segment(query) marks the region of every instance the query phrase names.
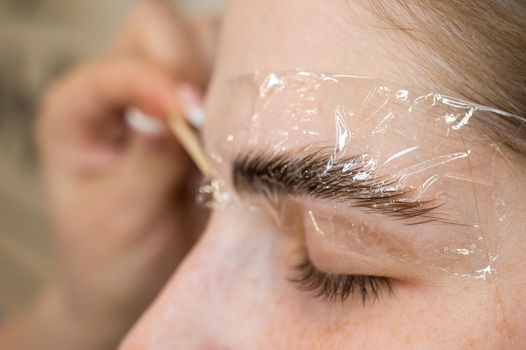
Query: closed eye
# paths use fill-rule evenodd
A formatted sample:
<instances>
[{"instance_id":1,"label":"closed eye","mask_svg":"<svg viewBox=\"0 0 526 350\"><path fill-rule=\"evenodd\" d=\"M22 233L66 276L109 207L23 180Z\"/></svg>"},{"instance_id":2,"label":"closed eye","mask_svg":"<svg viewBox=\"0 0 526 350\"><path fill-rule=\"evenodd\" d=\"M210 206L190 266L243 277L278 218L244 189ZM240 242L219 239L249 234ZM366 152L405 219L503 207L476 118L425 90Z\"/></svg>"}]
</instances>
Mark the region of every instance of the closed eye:
<instances>
[{"instance_id":1,"label":"closed eye","mask_svg":"<svg viewBox=\"0 0 526 350\"><path fill-rule=\"evenodd\" d=\"M369 301L378 301L381 296L389 296L393 294L392 283L389 278L378 276L356 275L350 275L328 274L321 271L314 266L306 253L294 268L295 274L289 280L298 286L299 289L312 293L313 296L321 298L326 301L345 301L355 295L359 295L364 306Z\"/></svg>"}]
</instances>

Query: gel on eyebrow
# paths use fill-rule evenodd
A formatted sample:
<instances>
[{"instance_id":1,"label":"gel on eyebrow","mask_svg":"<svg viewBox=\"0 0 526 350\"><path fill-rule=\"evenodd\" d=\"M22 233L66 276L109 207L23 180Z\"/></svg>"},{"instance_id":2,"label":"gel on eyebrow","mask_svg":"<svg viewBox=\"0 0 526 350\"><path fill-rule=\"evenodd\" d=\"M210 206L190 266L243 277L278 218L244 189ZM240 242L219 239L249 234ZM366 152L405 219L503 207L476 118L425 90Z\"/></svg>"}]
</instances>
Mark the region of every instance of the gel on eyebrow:
<instances>
[{"instance_id":1,"label":"gel on eyebrow","mask_svg":"<svg viewBox=\"0 0 526 350\"><path fill-rule=\"evenodd\" d=\"M230 174L225 159L232 161L235 157L263 150L270 156L302 154L321 148L330 150L324 170L335 169L344 174L356 168L357 163L344 163L354 155L363 154L359 164L364 169L354 175L356 181L372 181L374 176L399 179L378 191L392 191L403 188L412 188L410 197L403 199L411 203L433 200L441 204L435 211L437 217L447 218L449 224L438 220L425 222L425 228L416 221L385 220L373 231L362 224L369 219L360 213L361 208L352 208L358 229L342 229L343 225L334 225L337 215L316 213L313 208L306 208L305 225L314 227L309 234L324 234L338 247L357 250L378 249L377 242L392 241L398 249L384 248L394 254L393 258L427 267L431 270L479 279L492 278L499 253L488 240L486 232L502 232L501 237L505 236L509 208L499 194L501 183L499 168L504 167L503 150L488 137L473 130L479 112L492 112L495 118L519 118L506 112L435 93L423 92L367 77L297 70L285 72L255 72L230 82L244 95L236 97L250 102L246 109L228 111L228 116L233 118L232 128L209 147L216 167L224 183L228 185ZM232 189L223 189L230 199L235 198ZM363 233L378 235L364 242ZM335 206L333 212L343 215L340 209ZM238 149L241 144L247 145L245 150Z\"/></svg>"}]
</instances>

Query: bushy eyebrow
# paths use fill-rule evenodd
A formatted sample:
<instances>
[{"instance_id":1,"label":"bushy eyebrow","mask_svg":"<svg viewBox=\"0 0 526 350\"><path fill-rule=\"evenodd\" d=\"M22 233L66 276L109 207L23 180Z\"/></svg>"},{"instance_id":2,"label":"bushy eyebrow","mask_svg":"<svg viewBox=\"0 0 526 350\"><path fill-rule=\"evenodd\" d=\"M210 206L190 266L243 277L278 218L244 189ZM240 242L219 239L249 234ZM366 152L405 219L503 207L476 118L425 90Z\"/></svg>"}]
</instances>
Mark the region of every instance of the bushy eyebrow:
<instances>
[{"instance_id":1,"label":"bushy eyebrow","mask_svg":"<svg viewBox=\"0 0 526 350\"><path fill-rule=\"evenodd\" d=\"M400 187L398 178L379 176L369 164L367 155L357 155L338 161L336 165L328 166L332 155L325 149L306 152L300 151L277 155L271 155L255 151L245 153L237 157L233 164L232 171L232 178L235 189L240 193L302 197L327 200L345 203L352 207L361 208L368 212L384 215L394 219L405 220L408 225L412 225L433 222L443 222L452 223L443 215L436 210L444 205L435 198L424 200L417 200L410 195L415 193L415 188Z\"/></svg>"}]
</instances>

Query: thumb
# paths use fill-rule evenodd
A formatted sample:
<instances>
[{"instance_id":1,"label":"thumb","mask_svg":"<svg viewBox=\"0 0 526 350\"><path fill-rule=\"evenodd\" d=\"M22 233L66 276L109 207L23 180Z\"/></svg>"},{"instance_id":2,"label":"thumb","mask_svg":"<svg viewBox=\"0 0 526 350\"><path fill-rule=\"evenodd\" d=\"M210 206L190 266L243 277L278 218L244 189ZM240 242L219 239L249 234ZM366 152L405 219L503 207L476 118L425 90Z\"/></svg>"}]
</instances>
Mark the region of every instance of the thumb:
<instances>
[{"instance_id":1,"label":"thumb","mask_svg":"<svg viewBox=\"0 0 526 350\"><path fill-rule=\"evenodd\" d=\"M149 116L137 109L126 116L129 123L132 127L132 133L129 138L129 142L121 171L126 174L132 174L137 182L133 187L138 188L145 186L149 194L156 197L161 197L172 192L172 187L179 188L188 184L186 180L197 172L192 162L184 150L158 116ZM196 119L202 119L201 100L196 90L185 84L179 84L177 95L174 99L174 106L181 106L183 110L187 111L187 119L194 118L193 124L197 126ZM149 198L154 201L159 198Z\"/></svg>"}]
</instances>

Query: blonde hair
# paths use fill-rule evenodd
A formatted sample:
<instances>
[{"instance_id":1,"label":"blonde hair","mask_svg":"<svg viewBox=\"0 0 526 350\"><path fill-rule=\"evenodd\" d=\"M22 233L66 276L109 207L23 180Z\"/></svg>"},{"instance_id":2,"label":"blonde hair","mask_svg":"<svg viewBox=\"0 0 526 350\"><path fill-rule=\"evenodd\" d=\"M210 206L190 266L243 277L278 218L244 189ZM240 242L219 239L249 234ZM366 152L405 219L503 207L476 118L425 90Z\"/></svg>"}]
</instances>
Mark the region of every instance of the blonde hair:
<instances>
[{"instance_id":1,"label":"blonde hair","mask_svg":"<svg viewBox=\"0 0 526 350\"><path fill-rule=\"evenodd\" d=\"M402 0L376 1L372 0L368 3L376 13L394 29L400 30L423 45L425 49L413 51L416 61L430 78L439 82L448 90L455 91L473 102L498 108L522 117L526 117L526 0L449 0L445 1L427 0ZM503 120L492 115L482 115L479 119L481 125L495 138L513 149L526 154L526 125L517 119Z\"/></svg>"}]
</instances>

